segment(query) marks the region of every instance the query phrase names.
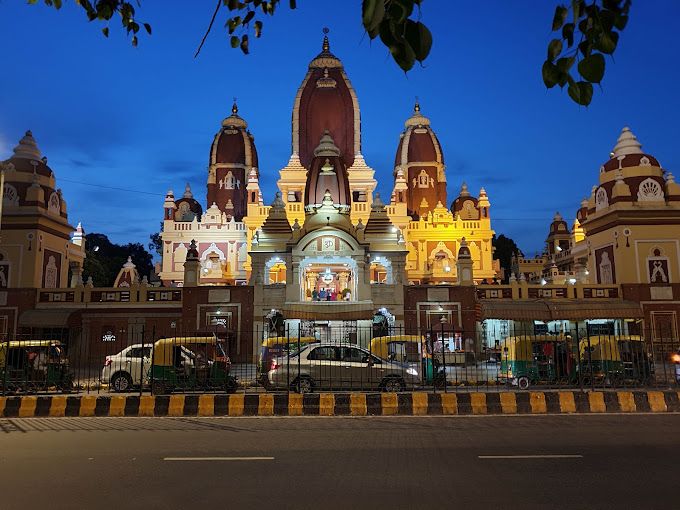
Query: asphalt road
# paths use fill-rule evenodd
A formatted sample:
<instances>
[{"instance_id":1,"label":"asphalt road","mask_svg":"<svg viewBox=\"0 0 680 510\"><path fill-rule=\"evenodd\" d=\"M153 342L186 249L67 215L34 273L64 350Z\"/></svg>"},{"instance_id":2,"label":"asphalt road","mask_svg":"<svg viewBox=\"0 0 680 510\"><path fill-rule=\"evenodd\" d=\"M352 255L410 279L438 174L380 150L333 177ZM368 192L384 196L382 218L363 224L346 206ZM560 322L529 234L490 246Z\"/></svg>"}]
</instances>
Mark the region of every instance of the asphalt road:
<instances>
[{"instance_id":1,"label":"asphalt road","mask_svg":"<svg viewBox=\"0 0 680 510\"><path fill-rule=\"evenodd\" d=\"M0 419L0 509L5 510L42 509L192 509L199 508L382 509L386 508L513 509L680 508L680 487L677 481L680 458L680 415L580 416L373 418L128 418Z\"/></svg>"}]
</instances>

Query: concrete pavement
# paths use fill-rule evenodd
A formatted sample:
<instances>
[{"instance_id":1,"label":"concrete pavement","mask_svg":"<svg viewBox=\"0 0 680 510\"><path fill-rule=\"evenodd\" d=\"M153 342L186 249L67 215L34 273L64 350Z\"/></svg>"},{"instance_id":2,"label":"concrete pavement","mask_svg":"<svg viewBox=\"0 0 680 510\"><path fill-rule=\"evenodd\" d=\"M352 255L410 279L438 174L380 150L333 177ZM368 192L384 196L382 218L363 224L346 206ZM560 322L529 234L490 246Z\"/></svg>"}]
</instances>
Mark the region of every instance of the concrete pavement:
<instances>
[{"instance_id":1,"label":"concrete pavement","mask_svg":"<svg viewBox=\"0 0 680 510\"><path fill-rule=\"evenodd\" d=\"M657 415L600 415L487 417L259 418L68 418L0 419L0 463L1 507L8 510L96 508L163 509L232 507L237 508L499 508L503 509L566 508L674 508L678 507L677 467L680 456L680 414Z\"/></svg>"}]
</instances>

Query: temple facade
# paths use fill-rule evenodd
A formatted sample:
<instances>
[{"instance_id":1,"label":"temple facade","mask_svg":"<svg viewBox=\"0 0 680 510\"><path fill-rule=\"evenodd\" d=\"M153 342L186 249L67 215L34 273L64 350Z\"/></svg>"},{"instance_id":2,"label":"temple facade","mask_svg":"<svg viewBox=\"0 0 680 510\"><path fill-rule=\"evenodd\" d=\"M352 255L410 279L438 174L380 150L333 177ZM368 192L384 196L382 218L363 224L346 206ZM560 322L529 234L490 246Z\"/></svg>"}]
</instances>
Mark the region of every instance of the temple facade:
<instances>
[{"instance_id":1,"label":"temple facade","mask_svg":"<svg viewBox=\"0 0 680 510\"><path fill-rule=\"evenodd\" d=\"M279 171L277 207L281 204L291 231L298 232L308 228L310 206L321 207L326 190L310 173L315 160L323 167L326 159L338 159L332 168L340 174L341 189L332 192L331 200L342 210L342 225L334 225L341 230L351 228L363 233L374 210L383 212L391 223L384 236L407 252L404 283L455 283L458 279L456 261L462 238L466 238L473 262L476 280L493 279L496 275L492 260L490 203L484 188L474 197L463 182L459 195L449 206L447 199L447 179L442 148L427 118L422 114L418 103L399 138L393 174L393 191L388 203L375 194L374 172L362 156L361 119L358 98L340 60L331 53L328 38L324 37L321 51L311 62L294 99L291 128L291 154L287 164ZM254 138L234 103L231 115L224 119L210 149L205 207L197 200L188 185L181 197L168 190L164 204L162 281L167 285L183 286L183 267L190 242L195 239L201 265L199 284L241 284L252 280L252 251L259 251L258 240L266 238L265 225L271 207L265 204L259 182L259 168ZM266 264L267 274L257 276L265 283L285 283L288 277L282 260ZM368 283L387 283L394 270L379 263L372 263L368 276ZM344 278L333 283L337 293L351 290ZM323 143L333 147L328 155L318 159ZM315 286L307 271L305 293ZM320 182L327 180L329 174L320 172Z\"/></svg>"}]
</instances>

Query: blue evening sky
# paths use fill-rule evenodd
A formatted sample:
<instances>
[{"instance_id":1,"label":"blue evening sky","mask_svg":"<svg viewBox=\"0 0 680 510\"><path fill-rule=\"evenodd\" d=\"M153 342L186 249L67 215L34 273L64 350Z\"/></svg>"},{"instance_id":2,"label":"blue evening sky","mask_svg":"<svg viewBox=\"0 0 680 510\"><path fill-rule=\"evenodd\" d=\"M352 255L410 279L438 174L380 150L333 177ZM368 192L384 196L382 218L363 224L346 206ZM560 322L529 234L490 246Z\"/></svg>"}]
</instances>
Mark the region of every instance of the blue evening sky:
<instances>
[{"instance_id":1,"label":"blue evening sky","mask_svg":"<svg viewBox=\"0 0 680 510\"><path fill-rule=\"evenodd\" d=\"M153 37L141 36L139 48L132 48L116 21L111 24L111 37L105 40L97 23L87 23L81 10L67 0L60 13L43 5L29 6L23 0L0 0L0 50L3 73L0 82L0 159L6 158L26 129L31 129L65 193L71 222L81 221L87 232L102 232L117 242L146 241L162 219L163 195L169 187L180 195L187 180L203 202L210 142L237 95L240 111L256 138L265 202L272 202L278 172L290 155L290 123L293 100L310 61L320 50L323 26L330 27L331 50L341 58L358 96L362 114L363 150L367 163L375 169L381 195L390 197L394 155L404 120L410 115L416 94L443 146L451 201L464 180L475 194L484 185L492 204L492 224L496 232L512 236L528 255L541 249L553 214L557 209L571 222L582 198L587 196L623 125L629 125L643 144L668 170L680 172L679 133L680 104L677 26L680 4L677 0L636 0L613 63L608 59L605 80L589 108L578 107L559 89L546 91L540 75L556 0L488 1L481 2L434 0L424 1L422 19L434 33L434 45L427 63L404 76L379 42L371 44L360 26L360 0L299 0L296 12L284 7L271 19L266 19L262 39L252 41L249 57L229 47L222 14L198 59L192 57L212 13L214 1L144 0L136 17L153 25Z\"/></svg>"}]
</instances>

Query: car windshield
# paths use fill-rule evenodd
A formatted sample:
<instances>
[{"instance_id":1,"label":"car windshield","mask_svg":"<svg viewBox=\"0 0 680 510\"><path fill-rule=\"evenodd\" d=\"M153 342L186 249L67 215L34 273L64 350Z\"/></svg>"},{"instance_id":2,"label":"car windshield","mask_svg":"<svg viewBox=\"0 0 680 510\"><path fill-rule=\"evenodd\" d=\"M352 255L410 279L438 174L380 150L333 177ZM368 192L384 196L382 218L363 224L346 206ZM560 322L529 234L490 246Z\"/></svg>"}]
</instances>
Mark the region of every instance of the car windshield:
<instances>
[{"instance_id":1,"label":"car windshield","mask_svg":"<svg viewBox=\"0 0 680 510\"><path fill-rule=\"evenodd\" d=\"M289 351L288 357L290 358L298 356L298 355L306 350L309 346L308 344L304 344L304 345L301 344L299 350L297 344L291 344L290 353Z\"/></svg>"}]
</instances>

